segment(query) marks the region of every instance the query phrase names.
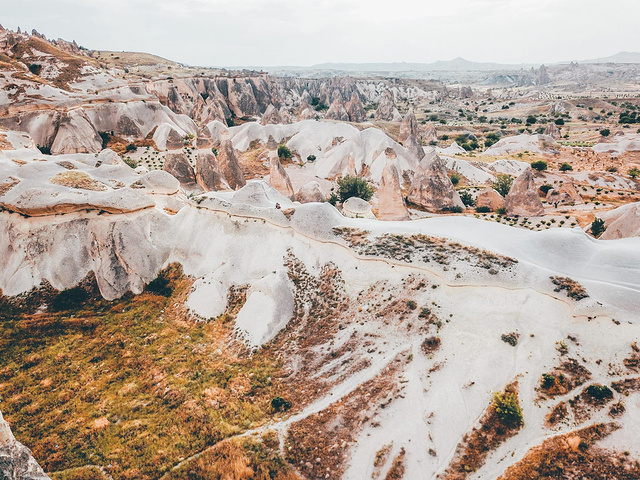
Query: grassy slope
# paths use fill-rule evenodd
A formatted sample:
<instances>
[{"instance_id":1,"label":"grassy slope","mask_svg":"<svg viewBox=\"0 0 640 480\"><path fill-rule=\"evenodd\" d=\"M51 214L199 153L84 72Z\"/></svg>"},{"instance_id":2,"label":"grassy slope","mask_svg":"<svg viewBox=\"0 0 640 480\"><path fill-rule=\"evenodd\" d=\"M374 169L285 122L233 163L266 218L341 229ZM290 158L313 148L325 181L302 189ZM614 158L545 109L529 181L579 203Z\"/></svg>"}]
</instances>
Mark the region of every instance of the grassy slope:
<instances>
[{"instance_id":1,"label":"grassy slope","mask_svg":"<svg viewBox=\"0 0 640 480\"><path fill-rule=\"evenodd\" d=\"M278 379L280 362L270 350L263 350L251 356L242 348L231 342L234 314L241 306L244 298L241 292L230 300L229 311L215 322L195 322L189 318L182 305L191 283L174 267L165 274L173 291L167 296L148 292L111 302L89 295L83 305L52 299L68 310L48 313L33 312L40 302L37 297L29 299L30 308L9 303L4 297L0 315L0 406L19 440L29 446L46 471L54 472L87 465L101 465L115 478L158 478L181 459L242 431L261 424L271 416L270 400L280 393ZM96 469L81 469L53 475L53 479L101 478ZM254 446L246 461L260 455L274 456ZM273 461L274 469L286 472L284 463ZM84 294L74 296L82 301Z\"/></svg>"}]
</instances>

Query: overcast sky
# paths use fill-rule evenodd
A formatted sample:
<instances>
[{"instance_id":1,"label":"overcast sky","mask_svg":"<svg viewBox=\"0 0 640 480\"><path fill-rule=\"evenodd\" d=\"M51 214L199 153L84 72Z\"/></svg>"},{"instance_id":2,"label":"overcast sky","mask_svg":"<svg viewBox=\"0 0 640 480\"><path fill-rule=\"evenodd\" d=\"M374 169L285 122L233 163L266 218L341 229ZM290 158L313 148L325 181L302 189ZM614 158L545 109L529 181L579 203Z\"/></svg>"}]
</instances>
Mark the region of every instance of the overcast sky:
<instances>
[{"instance_id":1,"label":"overcast sky","mask_svg":"<svg viewBox=\"0 0 640 480\"><path fill-rule=\"evenodd\" d=\"M51 38L65 38L91 49L143 51L192 65L213 66L239 66L310 65L327 62L428 62L451 59L459 56L473 61L511 63L547 63L603 57L622 51L640 51L640 37L636 23L640 15L640 0L226 0L0 0L0 23L7 28L35 29Z\"/></svg>"}]
</instances>

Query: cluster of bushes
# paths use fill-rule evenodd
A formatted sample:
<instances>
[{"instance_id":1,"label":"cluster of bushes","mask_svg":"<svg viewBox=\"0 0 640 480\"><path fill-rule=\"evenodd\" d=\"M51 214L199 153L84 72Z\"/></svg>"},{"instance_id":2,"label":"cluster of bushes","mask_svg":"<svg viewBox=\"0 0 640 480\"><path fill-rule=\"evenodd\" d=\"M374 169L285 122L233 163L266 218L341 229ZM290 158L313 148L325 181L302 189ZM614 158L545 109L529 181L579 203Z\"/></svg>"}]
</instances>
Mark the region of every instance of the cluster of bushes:
<instances>
[{"instance_id":1,"label":"cluster of bushes","mask_svg":"<svg viewBox=\"0 0 640 480\"><path fill-rule=\"evenodd\" d=\"M640 123L640 118L637 113L638 112L634 111L627 110L627 111L620 113L619 119L619 123L622 124L631 124Z\"/></svg>"},{"instance_id":2,"label":"cluster of bushes","mask_svg":"<svg viewBox=\"0 0 640 480\"><path fill-rule=\"evenodd\" d=\"M548 166L547 162L546 162L542 160L538 160L531 163L531 168L532 168L537 171L541 172L542 171L547 170Z\"/></svg>"},{"instance_id":3,"label":"cluster of bushes","mask_svg":"<svg viewBox=\"0 0 640 480\"><path fill-rule=\"evenodd\" d=\"M366 180L356 176L351 176L347 175L337 181L338 190L330 195L328 202L335 206L338 201L343 203L348 199L352 197L357 197L366 201L370 200L374 193L374 189L370 186Z\"/></svg>"},{"instance_id":4,"label":"cluster of bushes","mask_svg":"<svg viewBox=\"0 0 640 480\"><path fill-rule=\"evenodd\" d=\"M488 133L485 137L484 142L484 147L489 148L500 140L500 136L499 133L494 133L493 131L492 133Z\"/></svg>"},{"instance_id":5,"label":"cluster of bushes","mask_svg":"<svg viewBox=\"0 0 640 480\"><path fill-rule=\"evenodd\" d=\"M508 194L510 190L514 180L512 176L505 174L498 174L495 181L492 183L492 187L499 193L504 197Z\"/></svg>"}]
</instances>

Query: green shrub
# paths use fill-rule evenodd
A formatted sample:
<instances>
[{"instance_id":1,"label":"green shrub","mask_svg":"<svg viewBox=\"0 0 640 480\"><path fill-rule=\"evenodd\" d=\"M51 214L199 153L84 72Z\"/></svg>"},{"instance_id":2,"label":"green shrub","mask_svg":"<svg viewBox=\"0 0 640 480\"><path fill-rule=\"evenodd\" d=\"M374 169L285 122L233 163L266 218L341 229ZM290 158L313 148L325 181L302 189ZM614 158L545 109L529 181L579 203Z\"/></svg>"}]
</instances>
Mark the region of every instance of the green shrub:
<instances>
[{"instance_id":1,"label":"green shrub","mask_svg":"<svg viewBox=\"0 0 640 480\"><path fill-rule=\"evenodd\" d=\"M289 147L284 144L282 144L278 146L278 151L277 151L279 159L290 159L294 156L289 148Z\"/></svg>"},{"instance_id":2,"label":"green shrub","mask_svg":"<svg viewBox=\"0 0 640 480\"><path fill-rule=\"evenodd\" d=\"M542 160L538 160L531 163L531 168L532 168L537 171L542 171L546 170L548 166L547 162L546 162Z\"/></svg>"},{"instance_id":3,"label":"green shrub","mask_svg":"<svg viewBox=\"0 0 640 480\"><path fill-rule=\"evenodd\" d=\"M307 157L307 161L310 162L314 162L316 160L316 156L314 155L310 155Z\"/></svg>"},{"instance_id":4,"label":"green shrub","mask_svg":"<svg viewBox=\"0 0 640 480\"><path fill-rule=\"evenodd\" d=\"M496 209L496 213L499 215L506 215L506 208L504 207L500 207Z\"/></svg>"},{"instance_id":5,"label":"green shrub","mask_svg":"<svg viewBox=\"0 0 640 480\"><path fill-rule=\"evenodd\" d=\"M459 194L461 200L465 206L469 207L473 207L477 204L475 200L469 191L465 190L461 191Z\"/></svg>"},{"instance_id":6,"label":"green shrub","mask_svg":"<svg viewBox=\"0 0 640 480\"><path fill-rule=\"evenodd\" d=\"M168 279L162 276L159 276L148 284L146 288L148 292L166 297L170 297L173 293L173 289L170 285Z\"/></svg>"},{"instance_id":7,"label":"green shrub","mask_svg":"<svg viewBox=\"0 0 640 480\"><path fill-rule=\"evenodd\" d=\"M504 392L506 393L496 392L493 398L493 406L501 422L508 427L520 427L523 423L523 416L521 407L519 405L517 395L513 393Z\"/></svg>"},{"instance_id":8,"label":"green shrub","mask_svg":"<svg viewBox=\"0 0 640 480\"><path fill-rule=\"evenodd\" d=\"M638 168L634 167L628 171L628 175L632 178L634 179L640 175L640 171Z\"/></svg>"},{"instance_id":9,"label":"green shrub","mask_svg":"<svg viewBox=\"0 0 640 480\"><path fill-rule=\"evenodd\" d=\"M89 296L85 289L78 287L74 287L63 291L62 291L55 296L51 302L51 309L54 311L59 311L68 310L79 307L87 300Z\"/></svg>"},{"instance_id":10,"label":"green shrub","mask_svg":"<svg viewBox=\"0 0 640 480\"><path fill-rule=\"evenodd\" d=\"M126 152L136 151L137 150L137 146L135 144L131 143L129 143L126 147Z\"/></svg>"},{"instance_id":11,"label":"green shrub","mask_svg":"<svg viewBox=\"0 0 640 480\"><path fill-rule=\"evenodd\" d=\"M327 202L334 206L338 203L339 199L338 195L335 193L333 191L327 200Z\"/></svg>"},{"instance_id":12,"label":"green shrub","mask_svg":"<svg viewBox=\"0 0 640 480\"><path fill-rule=\"evenodd\" d=\"M460 183L461 176L456 172L452 172L450 175L450 179L453 185L458 185L459 181Z\"/></svg>"},{"instance_id":13,"label":"green shrub","mask_svg":"<svg viewBox=\"0 0 640 480\"><path fill-rule=\"evenodd\" d=\"M551 185L545 184L541 186L540 185L540 190L546 195L549 191L553 189L553 186Z\"/></svg>"},{"instance_id":14,"label":"green shrub","mask_svg":"<svg viewBox=\"0 0 640 480\"><path fill-rule=\"evenodd\" d=\"M474 210L478 213L488 213L491 211L489 207L487 206L479 206Z\"/></svg>"},{"instance_id":15,"label":"green shrub","mask_svg":"<svg viewBox=\"0 0 640 480\"><path fill-rule=\"evenodd\" d=\"M572 165L566 162L563 162L559 168L560 171L572 171L573 169Z\"/></svg>"},{"instance_id":16,"label":"green shrub","mask_svg":"<svg viewBox=\"0 0 640 480\"><path fill-rule=\"evenodd\" d=\"M604 128L600 130L600 132L601 136L606 137L608 137L610 134L610 130L608 128Z\"/></svg>"},{"instance_id":17,"label":"green shrub","mask_svg":"<svg viewBox=\"0 0 640 480\"><path fill-rule=\"evenodd\" d=\"M496 181L492 183L493 188L504 197L508 194L514 180L512 176L505 174L497 174Z\"/></svg>"},{"instance_id":18,"label":"green shrub","mask_svg":"<svg viewBox=\"0 0 640 480\"><path fill-rule=\"evenodd\" d=\"M442 208L442 212L457 213L461 213L463 212L463 208L461 206L457 205L453 206L447 206Z\"/></svg>"},{"instance_id":19,"label":"green shrub","mask_svg":"<svg viewBox=\"0 0 640 480\"><path fill-rule=\"evenodd\" d=\"M603 220L599 218L595 218L591 225L591 232L594 237L598 238L606 229L605 225L604 220Z\"/></svg>"},{"instance_id":20,"label":"green shrub","mask_svg":"<svg viewBox=\"0 0 640 480\"><path fill-rule=\"evenodd\" d=\"M594 399L599 400L604 400L612 398L613 394L610 388L604 385L598 384L594 384L588 386L585 390L586 394Z\"/></svg>"},{"instance_id":21,"label":"green shrub","mask_svg":"<svg viewBox=\"0 0 640 480\"><path fill-rule=\"evenodd\" d=\"M345 202L349 198L354 197L358 197L366 201L369 201L373 195L374 189L368 184L366 180L356 176L350 176L348 175L338 180L338 196L341 202Z\"/></svg>"},{"instance_id":22,"label":"green shrub","mask_svg":"<svg viewBox=\"0 0 640 480\"><path fill-rule=\"evenodd\" d=\"M273 410L277 412L290 410L289 409L291 408L291 404L288 400L284 399L280 396L275 396L271 401L271 406Z\"/></svg>"},{"instance_id":23,"label":"green shrub","mask_svg":"<svg viewBox=\"0 0 640 480\"><path fill-rule=\"evenodd\" d=\"M561 118L559 118L555 120L555 124L559 126L561 126L565 124L564 120Z\"/></svg>"},{"instance_id":24,"label":"green shrub","mask_svg":"<svg viewBox=\"0 0 640 480\"><path fill-rule=\"evenodd\" d=\"M542 375L541 387L544 389L548 389L554 386L555 385L556 377L550 374L546 373Z\"/></svg>"},{"instance_id":25,"label":"green shrub","mask_svg":"<svg viewBox=\"0 0 640 480\"><path fill-rule=\"evenodd\" d=\"M136 161L129 157L123 157L122 159L124 163L130 167L135 169L138 165Z\"/></svg>"}]
</instances>

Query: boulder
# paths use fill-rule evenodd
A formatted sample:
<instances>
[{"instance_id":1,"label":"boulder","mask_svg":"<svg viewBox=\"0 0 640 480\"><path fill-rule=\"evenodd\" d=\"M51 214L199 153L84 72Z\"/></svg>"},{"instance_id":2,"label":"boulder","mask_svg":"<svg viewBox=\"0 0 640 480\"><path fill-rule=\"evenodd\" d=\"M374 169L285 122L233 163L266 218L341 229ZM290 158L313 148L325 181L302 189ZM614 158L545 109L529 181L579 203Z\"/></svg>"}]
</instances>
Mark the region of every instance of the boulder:
<instances>
[{"instance_id":1,"label":"boulder","mask_svg":"<svg viewBox=\"0 0 640 480\"><path fill-rule=\"evenodd\" d=\"M495 211L499 208L504 207L504 197L494 189L489 186L478 194L476 201L476 207L488 207L491 211Z\"/></svg>"},{"instance_id":2,"label":"boulder","mask_svg":"<svg viewBox=\"0 0 640 480\"><path fill-rule=\"evenodd\" d=\"M398 112L395 102L394 94L389 90L385 90L382 95L379 105L375 113L374 118L377 120L398 122L402 120L402 116Z\"/></svg>"},{"instance_id":3,"label":"boulder","mask_svg":"<svg viewBox=\"0 0 640 480\"><path fill-rule=\"evenodd\" d=\"M555 206L564 205L581 205L585 203L582 198L572 183L565 181L559 189L553 189L548 192L546 198L547 202Z\"/></svg>"},{"instance_id":4,"label":"boulder","mask_svg":"<svg viewBox=\"0 0 640 480\"><path fill-rule=\"evenodd\" d=\"M210 191L228 190L229 186L223 176L216 158L212 153L198 153L196 164L196 181L199 187L205 192Z\"/></svg>"},{"instance_id":5,"label":"boulder","mask_svg":"<svg viewBox=\"0 0 640 480\"><path fill-rule=\"evenodd\" d=\"M396 221L409 219L409 213L407 209L403 198L398 171L394 161L389 159L383 171L378 192L378 219L383 220Z\"/></svg>"},{"instance_id":6,"label":"boulder","mask_svg":"<svg viewBox=\"0 0 640 480\"><path fill-rule=\"evenodd\" d=\"M50 480L33 457L30 450L15 439L8 424L3 418L0 412L0 478L4 480Z\"/></svg>"},{"instance_id":7,"label":"boulder","mask_svg":"<svg viewBox=\"0 0 640 480\"><path fill-rule=\"evenodd\" d=\"M96 166L105 165L120 165L124 164L120 156L111 149L105 149L98 154Z\"/></svg>"},{"instance_id":8,"label":"boulder","mask_svg":"<svg viewBox=\"0 0 640 480\"><path fill-rule=\"evenodd\" d=\"M295 200L301 203L324 202L326 198L319 185L318 182L312 181L302 186L295 196Z\"/></svg>"},{"instance_id":9,"label":"boulder","mask_svg":"<svg viewBox=\"0 0 640 480\"><path fill-rule=\"evenodd\" d=\"M162 169L174 176L180 183L183 188L190 190L197 188L195 173L193 168L184 153L170 153L166 155L165 161Z\"/></svg>"},{"instance_id":10,"label":"boulder","mask_svg":"<svg viewBox=\"0 0 640 480\"><path fill-rule=\"evenodd\" d=\"M342 207L342 212L344 216L352 218L363 218L376 219L372 212L372 206L366 201L358 197L351 197L345 201Z\"/></svg>"},{"instance_id":11,"label":"boulder","mask_svg":"<svg viewBox=\"0 0 640 480\"><path fill-rule=\"evenodd\" d=\"M465 208L461 200L449 177L448 172L444 163L438 156L427 167L423 173L415 175L408 194L408 200L412 203L430 211L439 212L454 207Z\"/></svg>"},{"instance_id":12,"label":"boulder","mask_svg":"<svg viewBox=\"0 0 640 480\"><path fill-rule=\"evenodd\" d=\"M221 144L218 150L218 163L223 176L227 183L232 189L236 190L246 185L246 181L237 159L233 145L229 138L229 134L226 130L221 136Z\"/></svg>"},{"instance_id":13,"label":"boulder","mask_svg":"<svg viewBox=\"0 0 640 480\"><path fill-rule=\"evenodd\" d=\"M509 192L505 198L505 207L508 215L533 216L540 216L544 214L544 208L537 192L538 190L535 184L532 168L526 168L524 172L516 178Z\"/></svg>"},{"instance_id":14,"label":"boulder","mask_svg":"<svg viewBox=\"0 0 640 480\"><path fill-rule=\"evenodd\" d=\"M601 216L605 223L606 230L599 238L603 240L608 240L631 237L636 237L640 236L640 202L627 204L604 213Z\"/></svg>"}]
</instances>

